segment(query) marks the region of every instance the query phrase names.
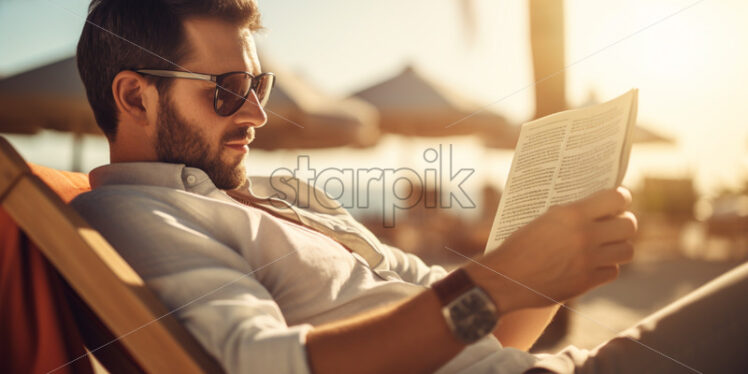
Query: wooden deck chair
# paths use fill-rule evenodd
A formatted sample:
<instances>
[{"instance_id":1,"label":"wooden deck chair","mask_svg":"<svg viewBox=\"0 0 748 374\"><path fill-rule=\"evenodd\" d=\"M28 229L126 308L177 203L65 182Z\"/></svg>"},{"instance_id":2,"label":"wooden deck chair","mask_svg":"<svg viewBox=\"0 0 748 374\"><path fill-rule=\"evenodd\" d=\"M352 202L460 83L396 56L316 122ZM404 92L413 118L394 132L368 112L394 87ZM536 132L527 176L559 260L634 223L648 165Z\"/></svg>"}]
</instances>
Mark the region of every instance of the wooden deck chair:
<instances>
[{"instance_id":1,"label":"wooden deck chair","mask_svg":"<svg viewBox=\"0 0 748 374\"><path fill-rule=\"evenodd\" d=\"M5 139L0 136L0 200L2 207L31 239L89 309L124 348L138 370L150 373L222 373L220 365L210 356L178 321L170 315L165 307L145 285L143 281L98 232L94 230L48 186L32 172L29 166ZM90 351L98 348L89 346Z\"/></svg>"}]
</instances>

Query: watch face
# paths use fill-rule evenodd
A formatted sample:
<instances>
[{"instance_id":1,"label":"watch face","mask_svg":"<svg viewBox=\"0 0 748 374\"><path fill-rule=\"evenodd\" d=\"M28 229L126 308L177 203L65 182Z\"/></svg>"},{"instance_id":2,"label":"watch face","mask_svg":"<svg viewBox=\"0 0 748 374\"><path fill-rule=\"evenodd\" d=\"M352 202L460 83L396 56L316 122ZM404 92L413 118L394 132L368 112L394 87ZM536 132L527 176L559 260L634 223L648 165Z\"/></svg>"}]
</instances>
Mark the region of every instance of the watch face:
<instances>
[{"instance_id":1,"label":"watch face","mask_svg":"<svg viewBox=\"0 0 748 374\"><path fill-rule=\"evenodd\" d=\"M467 343L472 343L492 332L497 322L496 310L495 306L489 297L482 289L476 287L471 290L463 294L448 305L444 309L445 316L453 331L457 337Z\"/></svg>"}]
</instances>

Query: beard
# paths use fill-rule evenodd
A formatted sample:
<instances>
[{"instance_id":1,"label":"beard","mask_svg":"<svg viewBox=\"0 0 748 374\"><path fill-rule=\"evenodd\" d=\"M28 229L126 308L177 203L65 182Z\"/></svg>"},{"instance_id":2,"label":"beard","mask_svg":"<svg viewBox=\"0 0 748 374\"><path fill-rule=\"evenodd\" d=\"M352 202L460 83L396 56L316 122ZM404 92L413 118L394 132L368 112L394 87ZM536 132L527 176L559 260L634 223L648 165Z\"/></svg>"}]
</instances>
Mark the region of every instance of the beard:
<instances>
[{"instance_id":1,"label":"beard","mask_svg":"<svg viewBox=\"0 0 748 374\"><path fill-rule=\"evenodd\" d=\"M220 143L213 147L208 142L204 132L196 125L192 124L177 112L167 95L163 95L159 100L160 111L157 120L157 130L156 149L158 160L162 162L182 164L203 170L219 189L228 190L240 187L246 181L246 172L242 157L235 162L227 162L222 160L223 144L230 141L248 137L252 138L250 127L238 127L225 133L220 139Z\"/></svg>"}]
</instances>

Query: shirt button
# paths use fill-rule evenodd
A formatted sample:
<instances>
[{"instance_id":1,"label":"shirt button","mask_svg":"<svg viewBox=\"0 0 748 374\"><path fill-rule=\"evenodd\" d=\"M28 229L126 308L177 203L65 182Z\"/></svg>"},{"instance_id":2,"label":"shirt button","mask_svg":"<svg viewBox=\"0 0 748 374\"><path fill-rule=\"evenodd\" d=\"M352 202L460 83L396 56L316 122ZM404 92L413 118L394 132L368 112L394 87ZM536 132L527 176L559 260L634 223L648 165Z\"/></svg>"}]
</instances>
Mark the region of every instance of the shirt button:
<instances>
[{"instance_id":1,"label":"shirt button","mask_svg":"<svg viewBox=\"0 0 748 374\"><path fill-rule=\"evenodd\" d=\"M187 183L190 185L194 184L196 181L196 177L193 175L188 175L186 179Z\"/></svg>"}]
</instances>

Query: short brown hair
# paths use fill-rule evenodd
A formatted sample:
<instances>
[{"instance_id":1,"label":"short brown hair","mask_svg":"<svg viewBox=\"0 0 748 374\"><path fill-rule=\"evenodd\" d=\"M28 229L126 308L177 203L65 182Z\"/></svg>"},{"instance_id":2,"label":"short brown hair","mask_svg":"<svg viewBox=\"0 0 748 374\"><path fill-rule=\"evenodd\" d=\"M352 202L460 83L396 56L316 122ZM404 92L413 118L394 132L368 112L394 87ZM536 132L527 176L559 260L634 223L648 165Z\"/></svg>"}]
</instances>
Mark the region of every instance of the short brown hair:
<instances>
[{"instance_id":1,"label":"short brown hair","mask_svg":"<svg viewBox=\"0 0 748 374\"><path fill-rule=\"evenodd\" d=\"M77 46L77 63L80 76L86 89L87 95L98 125L110 140L114 140L117 131L118 115L111 88L114 77L121 71L143 68L174 69L190 52L185 42L186 38L182 21L190 17L213 17L248 27L253 31L261 28L259 11L254 0L92 0L89 6L89 12ZM156 80L156 86L160 93L167 92L171 79L147 78Z\"/></svg>"}]
</instances>

